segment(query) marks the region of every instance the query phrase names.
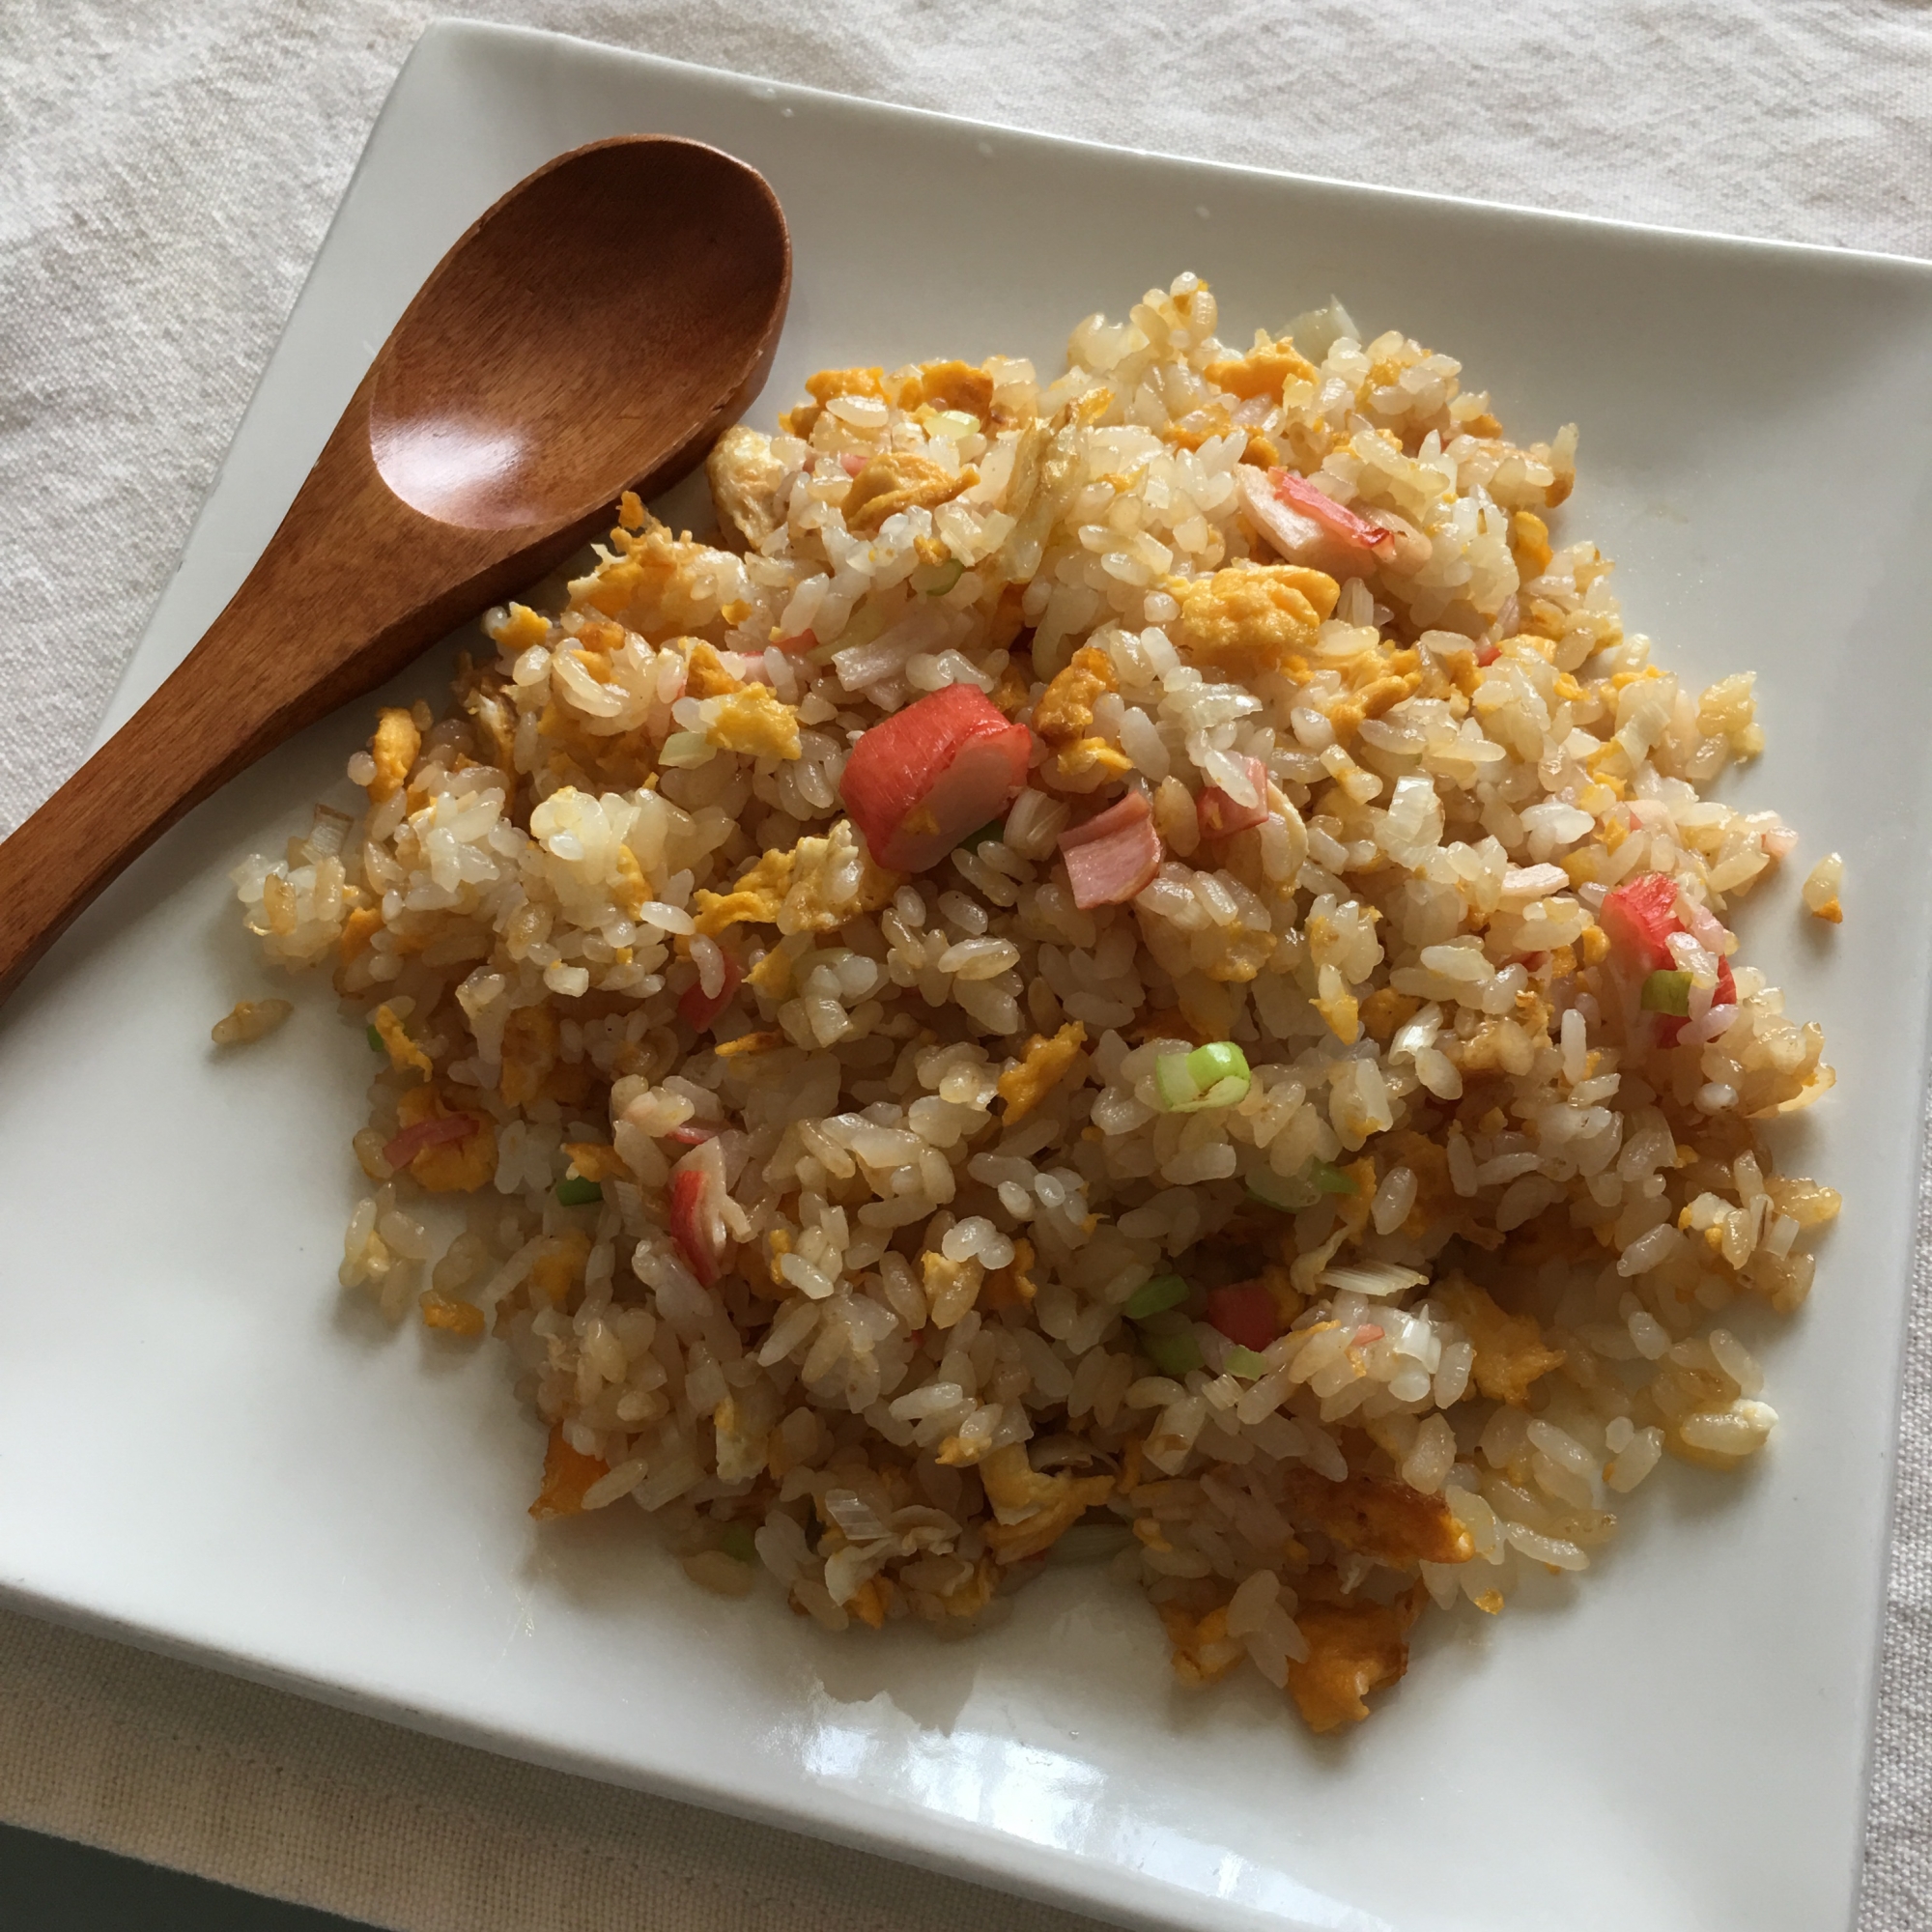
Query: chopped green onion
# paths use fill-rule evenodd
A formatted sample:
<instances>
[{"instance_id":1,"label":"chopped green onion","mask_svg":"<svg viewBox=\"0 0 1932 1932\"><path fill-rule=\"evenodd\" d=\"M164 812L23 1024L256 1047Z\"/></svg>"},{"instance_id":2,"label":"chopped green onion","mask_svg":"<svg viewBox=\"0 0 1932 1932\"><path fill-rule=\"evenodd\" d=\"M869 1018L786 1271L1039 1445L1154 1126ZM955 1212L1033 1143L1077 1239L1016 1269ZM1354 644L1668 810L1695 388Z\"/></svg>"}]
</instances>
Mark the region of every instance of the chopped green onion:
<instances>
[{"instance_id":1,"label":"chopped green onion","mask_svg":"<svg viewBox=\"0 0 1932 1932\"><path fill-rule=\"evenodd\" d=\"M1283 1177L1265 1170L1246 1178L1245 1190L1249 1197L1284 1212L1299 1212L1316 1205L1321 1199L1321 1191L1301 1174L1292 1177Z\"/></svg>"},{"instance_id":2,"label":"chopped green onion","mask_svg":"<svg viewBox=\"0 0 1932 1932\"><path fill-rule=\"evenodd\" d=\"M912 572L909 581L914 589L927 596L936 597L944 595L954 587L963 574L965 566L958 557L949 557L937 564L919 567Z\"/></svg>"},{"instance_id":3,"label":"chopped green onion","mask_svg":"<svg viewBox=\"0 0 1932 1932\"><path fill-rule=\"evenodd\" d=\"M755 1560L756 1554L753 1531L742 1521L733 1521L724 1525L721 1538L720 1547L726 1555L743 1564L750 1565Z\"/></svg>"},{"instance_id":4,"label":"chopped green onion","mask_svg":"<svg viewBox=\"0 0 1932 1932\"><path fill-rule=\"evenodd\" d=\"M1358 1192L1357 1182L1351 1175L1328 1162L1312 1156L1303 1171L1310 1182L1321 1193L1334 1195L1352 1195Z\"/></svg>"},{"instance_id":5,"label":"chopped green onion","mask_svg":"<svg viewBox=\"0 0 1932 1932\"><path fill-rule=\"evenodd\" d=\"M365 1035L368 1044L373 1051L385 1052L385 1045L376 1026L372 1022L365 1028Z\"/></svg>"},{"instance_id":6,"label":"chopped green onion","mask_svg":"<svg viewBox=\"0 0 1932 1932\"><path fill-rule=\"evenodd\" d=\"M1163 1111L1187 1111L1199 1104L1200 1091L1187 1071L1187 1055L1176 1054L1160 1057L1155 1064L1155 1085Z\"/></svg>"},{"instance_id":7,"label":"chopped green onion","mask_svg":"<svg viewBox=\"0 0 1932 1932\"><path fill-rule=\"evenodd\" d=\"M1155 1063L1155 1082L1164 1112L1187 1112L1236 1104L1248 1093L1252 1073L1242 1050L1233 1041L1219 1041L1201 1046L1184 1055L1165 1055Z\"/></svg>"},{"instance_id":8,"label":"chopped green onion","mask_svg":"<svg viewBox=\"0 0 1932 1932\"><path fill-rule=\"evenodd\" d=\"M1197 1339L1190 1327L1177 1334L1153 1336L1143 1333L1142 1346L1149 1357L1163 1374L1178 1379L1193 1370L1204 1366L1204 1358Z\"/></svg>"},{"instance_id":9,"label":"chopped green onion","mask_svg":"<svg viewBox=\"0 0 1932 1932\"><path fill-rule=\"evenodd\" d=\"M1125 1304L1122 1312L1128 1320L1139 1321L1174 1307L1186 1298L1188 1291L1185 1281L1178 1273L1151 1277L1136 1289Z\"/></svg>"},{"instance_id":10,"label":"chopped green onion","mask_svg":"<svg viewBox=\"0 0 1932 1932\"><path fill-rule=\"evenodd\" d=\"M1206 1091L1221 1080L1235 1077L1246 1083L1250 1076L1250 1067L1241 1049L1233 1041L1218 1041L1200 1046L1186 1056L1187 1070L1199 1087Z\"/></svg>"},{"instance_id":11,"label":"chopped green onion","mask_svg":"<svg viewBox=\"0 0 1932 1932\"><path fill-rule=\"evenodd\" d=\"M983 825L960 841L960 849L969 849L977 853L986 844L1000 841L1004 836L1004 820L996 819Z\"/></svg>"},{"instance_id":12,"label":"chopped green onion","mask_svg":"<svg viewBox=\"0 0 1932 1932\"><path fill-rule=\"evenodd\" d=\"M557 1182L554 1192L560 1206L575 1207L600 1202L605 1198L600 1182L576 1176L570 1176Z\"/></svg>"},{"instance_id":13,"label":"chopped green onion","mask_svg":"<svg viewBox=\"0 0 1932 1932\"><path fill-rule=\"evenodd\" d=\"M1653 971L1646 979L1641 989L1640 1004L1644 1010L1688 1018L1692 976L1690 972L1679 970Z\"/></svg>"},{"instance_id":14,"label":"chopped green onion","mask_svg":"<svg viewBox=\"0 0 1932 1932\"><path fill-rule=\"evenodd\" d=\"M1267 1372L1268 1365L1262 1354L1245 1347L1236 1345L1226 1351L1223 1363L1224 1372L1245 1379L1255 1379Z\"/></svg>"}]
</instances>

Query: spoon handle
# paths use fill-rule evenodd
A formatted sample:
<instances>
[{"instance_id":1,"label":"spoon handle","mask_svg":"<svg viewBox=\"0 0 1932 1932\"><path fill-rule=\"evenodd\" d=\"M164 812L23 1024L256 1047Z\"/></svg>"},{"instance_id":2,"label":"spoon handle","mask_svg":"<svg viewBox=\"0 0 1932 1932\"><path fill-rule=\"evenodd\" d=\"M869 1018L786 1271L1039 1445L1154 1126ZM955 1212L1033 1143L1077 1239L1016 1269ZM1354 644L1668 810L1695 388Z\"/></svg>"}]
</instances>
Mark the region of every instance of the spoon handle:
<instances>
[{"instance_id":1,"label":"spoon handle","mask_svg":"<svg viewBox=\"0 0 1932 1932\"><path fill-rule=\"evenodd\" d=\"M529 556L504 557L521 533L461 529L419 515L389 494L368 454L366 377L267 550L201 640L138 712L0 846L0 1002L65 928L121 870L190 810L265 753L347 700L374 689L474 610L526 580Z\"/></svg>"}]
</instances>

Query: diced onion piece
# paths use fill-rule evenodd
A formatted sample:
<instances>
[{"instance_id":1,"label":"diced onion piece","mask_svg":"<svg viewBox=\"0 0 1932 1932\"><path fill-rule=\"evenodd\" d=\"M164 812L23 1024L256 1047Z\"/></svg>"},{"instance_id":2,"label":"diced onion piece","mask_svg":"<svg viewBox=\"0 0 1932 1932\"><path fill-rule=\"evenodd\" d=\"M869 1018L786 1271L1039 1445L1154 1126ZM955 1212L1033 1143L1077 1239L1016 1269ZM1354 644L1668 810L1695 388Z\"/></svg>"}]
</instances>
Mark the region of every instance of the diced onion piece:
<instances>
[{"instance_id":1,"label":"diced onion piece","mask_svg":"<svg viewBox=\"0 0 1932 1932\"><path fill-rule=\"evenodd\" d=\"M968 834L1004 815L1024 785L1034 741L1029 727L1009 721L976 685L955 683L921 698L864 732L850 753L839 786L840 799L877 864L890 869L918 873L940 862Z\"/></svg>"},{"instance_id":2,"label":"diced onion piece","mask_svg":"<svg viewBox=\"0 0 1932 1932\"><path fill-rule=\"evenodd\" d=\"M715 749L703 732L678 731L670 734L664 741L659 757L659 765L678 769L691 769L706 763L714 754Z\"/></svg>"}]
</instances>

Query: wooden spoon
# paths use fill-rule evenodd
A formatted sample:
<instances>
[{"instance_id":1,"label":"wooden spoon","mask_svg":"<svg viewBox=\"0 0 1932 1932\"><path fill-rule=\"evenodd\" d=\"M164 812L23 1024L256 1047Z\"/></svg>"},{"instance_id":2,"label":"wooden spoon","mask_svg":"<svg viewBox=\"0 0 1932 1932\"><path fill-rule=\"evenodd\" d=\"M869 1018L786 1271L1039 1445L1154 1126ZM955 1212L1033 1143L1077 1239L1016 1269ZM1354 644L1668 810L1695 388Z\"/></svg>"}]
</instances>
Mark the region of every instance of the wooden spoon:
<instances>
[{"instance_id":1,"label":"wooden spoon","mask_svg":"<svg viewBox=\"0 0 1932 1932\"><path fill-rule=\"evenodd\" d=\"M686 474L756 392L769 369L787 303L790 263L787 228L771 187L752 168L703 144L641 135L593 143L548 163L501 198L449 250L414 298L363 379L267 551L200 642L142 709L0 847L0 1000L96 894L175 821L258 757L333 708L387 681L428 643L554 566L606 525L622 490L650 495Z\"/></svg>"}]
</instances>

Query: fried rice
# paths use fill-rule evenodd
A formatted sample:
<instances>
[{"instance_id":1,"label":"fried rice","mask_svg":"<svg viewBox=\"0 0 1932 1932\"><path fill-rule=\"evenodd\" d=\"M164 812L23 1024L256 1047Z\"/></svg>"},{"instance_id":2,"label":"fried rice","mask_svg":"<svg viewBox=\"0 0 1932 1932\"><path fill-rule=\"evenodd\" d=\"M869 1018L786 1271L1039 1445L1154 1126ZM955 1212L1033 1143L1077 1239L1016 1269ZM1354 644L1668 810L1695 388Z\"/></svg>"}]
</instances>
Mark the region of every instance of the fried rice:
<instances>
[{"instance_id":1,"label":"fried rice","mask_svg":"<svg viewBox=\"0 0 1932 1932\"><path fill-rule=\"evenodd\" d=\"M1738 954L1729 913L1796 845L1776 813L1735 810L1707 788L1761 747L1748 670L1695 690L1624 628L1604 554L1554 518L1573 484L1577 433L1515 443L1451 358L1392 331L1368 342L1339 304L1230 348L1207 285L1185 274L1116 322L1081 322L1057 380L1010 357L822 371L774 435L732 429L709 462L719 530L699 542L627 500L584 574L489 615L445 710L386 708L348 774L368 796L234 875L270 961L325 967L378 1055L340 1282L457 1340L496 1334L550 1439L531 1515L638 1508L701 1586L765 1592L832 1630L915 1619L950 1635L986 1627L1045 1563L1090 1560L1149 1596L1187 1683L1251 1668L1327 1732L1402 1675L1418 1614L1495 1612L1529 1573L1584 1571L1662 1455L1730 1469L1759 1453L1776 1420L1727 1310L1802 1303L1834 1191L1776 1171L1760 1124L1829 1088L1821 1037ZM1805 910L1841 916L1835 857L1806 882Z\"/></svg>"}]
</instances>

